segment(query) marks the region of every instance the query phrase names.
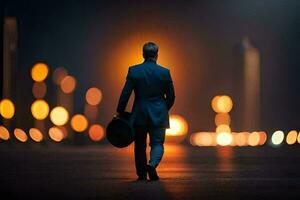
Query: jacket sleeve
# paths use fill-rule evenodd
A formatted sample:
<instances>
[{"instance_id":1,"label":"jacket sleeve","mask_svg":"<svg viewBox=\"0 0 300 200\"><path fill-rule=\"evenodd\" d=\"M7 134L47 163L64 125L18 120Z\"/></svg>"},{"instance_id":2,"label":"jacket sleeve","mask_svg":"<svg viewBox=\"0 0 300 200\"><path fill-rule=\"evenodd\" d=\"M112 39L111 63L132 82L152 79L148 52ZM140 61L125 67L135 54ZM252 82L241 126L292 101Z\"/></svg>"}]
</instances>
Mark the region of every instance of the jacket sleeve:
<instances>
[{"instance_id":1,"label":"jacket sleeve","mask_svg":"<svg viewBox=\"0 0 300 200\"><path fill-rule=\"evenodd\" d=\"M170 110L174 103L175 99L175 93L172 79L169 69L168 72L168 81L166 89L166 102L168 110Z\"/></svg>"},{"instance_id":2,"label":"jacket sleeve","mask_svg":"<svg viewBox=\"0 0 300 200\"><path fill-rule=\"evenodd\" d=\"M134 87L134 81L132 77L130 68L129 67L128 73L126 79L126 81L120 96L117 108L117 112L119 113L123 113L124 112L126 107L131 94Z\"/></svg>"}]
</instances>

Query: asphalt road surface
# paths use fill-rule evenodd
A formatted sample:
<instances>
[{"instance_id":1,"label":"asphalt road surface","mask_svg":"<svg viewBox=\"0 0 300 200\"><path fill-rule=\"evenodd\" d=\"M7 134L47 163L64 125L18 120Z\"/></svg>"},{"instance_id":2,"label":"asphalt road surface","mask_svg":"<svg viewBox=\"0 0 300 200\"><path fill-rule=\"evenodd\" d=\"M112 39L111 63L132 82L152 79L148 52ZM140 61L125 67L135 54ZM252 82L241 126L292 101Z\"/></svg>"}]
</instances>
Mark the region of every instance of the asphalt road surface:
<instances>
[{"instance_id":1,"label":"asphalt road surface","mask_svg":"<svg viewBox=\"0 0 300 200\"><path fill-rule=\"evenodd\" d=\"M74 146L58 144L44 145L12 145L0 144L0 199L62 199L135 199L142 200L149 199L153 200L162 199L252 199L300 199L300 145L276 148L268 147L218 148L214 147L206 148L193 147L181 145L166 145L164 158L158 169L161 180L157 182L137 182L135 173L132 150L132 146L124 149L113 148L109 145L79 146Z\"/></svg>"}]
</instances>

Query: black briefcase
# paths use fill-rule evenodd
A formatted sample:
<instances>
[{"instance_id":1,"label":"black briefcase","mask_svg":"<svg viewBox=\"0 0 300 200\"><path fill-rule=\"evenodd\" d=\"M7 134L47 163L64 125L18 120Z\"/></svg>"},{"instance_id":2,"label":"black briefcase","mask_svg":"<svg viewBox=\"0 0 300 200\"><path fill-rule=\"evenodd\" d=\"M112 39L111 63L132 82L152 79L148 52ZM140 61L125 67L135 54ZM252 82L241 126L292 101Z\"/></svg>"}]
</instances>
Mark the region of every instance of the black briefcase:
<instances>
[{"instance_id":1,"label":"black briefcase","mask_svg":"<svg viewBox=\"0 0 300 200\"><path fill-rule=\"evenodd\" d=\"M106 129L106 136L109 142L114 146L120 148L126 147L131 144L134 140L134 131L132 127L129 122L130 116L131 114L128 112L124 112L126 113L123 113L118 116L113 117L112 121L109 123Z\"/></svg>"}]
</instances>

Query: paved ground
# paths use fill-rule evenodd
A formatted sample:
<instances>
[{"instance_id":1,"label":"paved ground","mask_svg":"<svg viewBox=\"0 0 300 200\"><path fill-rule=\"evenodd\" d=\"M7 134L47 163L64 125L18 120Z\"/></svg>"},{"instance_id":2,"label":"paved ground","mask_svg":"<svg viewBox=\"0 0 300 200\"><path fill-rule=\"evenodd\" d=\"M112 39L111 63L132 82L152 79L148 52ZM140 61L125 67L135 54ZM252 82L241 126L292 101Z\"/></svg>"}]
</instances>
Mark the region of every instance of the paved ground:
<instances>
[{"instance_id":1,"label":"paved ground","mask_svg":"<svg viewBox=\"0 0 300 200\"><path fill-rule=\"evenodd\" d=\"M76 199L137 199L141 200L148 199L265 199L297 199L300 195L300 146L280 148L275 149L270 147L254 148L201 148L171 145L166 146L166 151L164 159L158 170L162 180L158 182L136 182L135 177L132 153L132 147L124 149L116 149L108 145L96 146L78 146L52 145L48 146L28 145L8 146L0 143L0 192L2 198L5 194L12 198L26 199L29 197L43 199L71 198Z\"/></svg>"}]
</instances>

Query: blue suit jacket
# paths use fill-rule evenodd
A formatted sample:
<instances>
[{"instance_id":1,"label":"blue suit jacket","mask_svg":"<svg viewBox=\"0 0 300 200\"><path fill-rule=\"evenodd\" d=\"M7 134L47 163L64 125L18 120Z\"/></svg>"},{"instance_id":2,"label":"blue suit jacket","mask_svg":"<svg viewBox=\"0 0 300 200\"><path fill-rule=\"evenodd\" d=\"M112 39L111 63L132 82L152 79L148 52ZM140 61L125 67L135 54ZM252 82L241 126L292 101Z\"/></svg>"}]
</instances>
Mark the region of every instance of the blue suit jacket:
<instances>
[{"instance_id":1,"label":"blue suit jacket","mask_svg":"<svg viewBox=\"0 0 300 200\"><path fill-rule=\"evenodd\" d=\"M145 60L143 63L130 67L126 78L126 82L121 94L118 105L117 112L121 113L124 112L132 91L135 93L135 97L130 119L131 125L141 125L161 127L169 128L169 117L168 113L169 109L173 106L175 98L173 83L169 70L157 64L152 60Z\"/></svg>"}]
</instances>

